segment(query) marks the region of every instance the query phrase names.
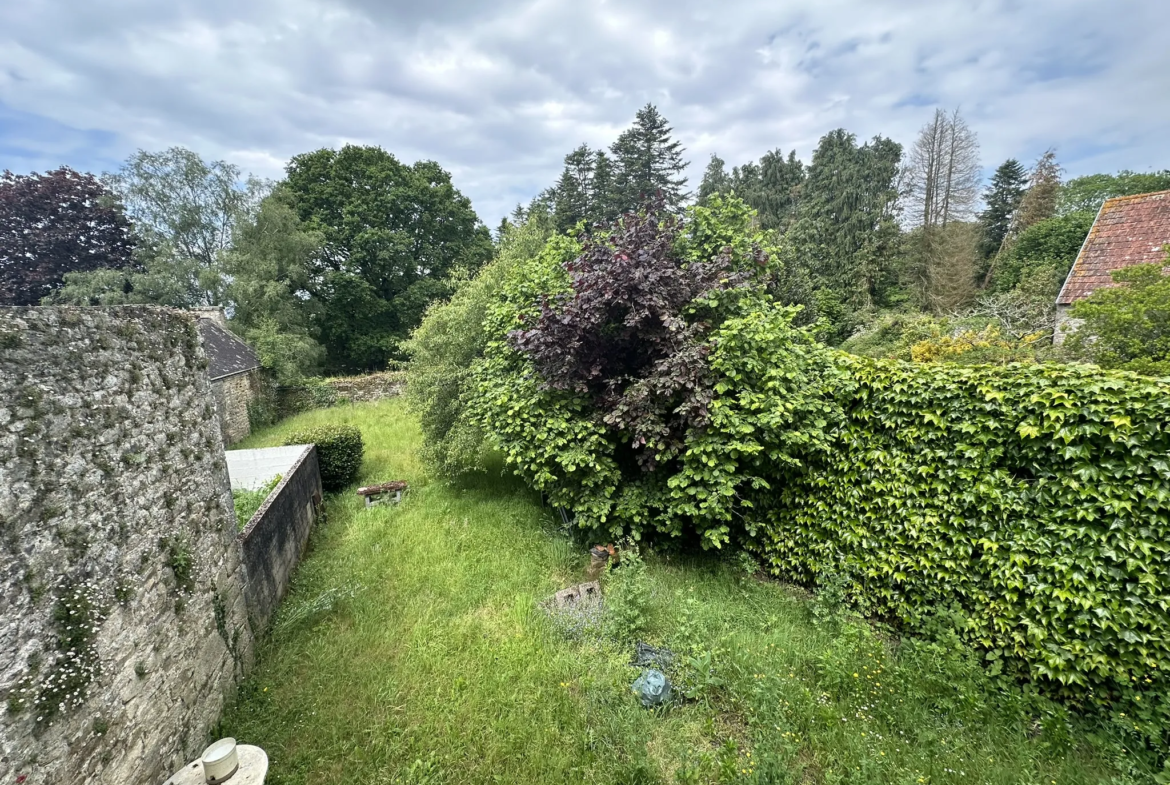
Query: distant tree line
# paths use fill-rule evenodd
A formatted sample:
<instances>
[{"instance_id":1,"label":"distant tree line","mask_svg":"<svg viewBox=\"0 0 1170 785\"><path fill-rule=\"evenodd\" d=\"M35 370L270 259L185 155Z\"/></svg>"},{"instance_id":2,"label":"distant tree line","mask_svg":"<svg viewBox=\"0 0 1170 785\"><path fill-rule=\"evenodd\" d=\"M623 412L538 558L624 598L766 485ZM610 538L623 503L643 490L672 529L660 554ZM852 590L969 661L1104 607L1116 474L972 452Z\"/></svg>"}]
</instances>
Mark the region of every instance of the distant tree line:
<instances>
[{"instance_id":1,"label":"distant tree line","mask_svg":"<svg viewBox=\"0 0 1170 785\"><path fill-rule=\"evenodd\" d=\"M993 333L1016 348L1001 355L1014 359L1036 356L1037 337L1051 330L1054 297L1105 198L1170 188L1170 172L1097 174L1062 182L1061 169L1051 149L1028 168L1015 158L1002 162L984 184L977 136L958 110L936 110L909 148L881 135L865 141L840 128L823 135L807 164L779 147L732 167L713 154L695 191L688 190L686 152L665 117L649 103L605 150L582 144L567 154L557 181L502 221L494 239L440 165L430 160L407 165L377 146L322 149L292 157L280 182L259 181L224 161L208 162L185 148L135 153L118 170L98 177L64 167L46 174L0 176L0 304L69 303L87 305L153 303L177 306L220 305L281 381L294 381L307 374L371 371L405 358L404 343L431 304L446 297L495 255L506 234L532 222L564 235L593 231L655 202L674 214L734 195L755 213L750 218L778 263L773 297L802 307L800 321L817 324L822 339L881 356L904 356L911 337Z\"/></svg>"}]
</instances>

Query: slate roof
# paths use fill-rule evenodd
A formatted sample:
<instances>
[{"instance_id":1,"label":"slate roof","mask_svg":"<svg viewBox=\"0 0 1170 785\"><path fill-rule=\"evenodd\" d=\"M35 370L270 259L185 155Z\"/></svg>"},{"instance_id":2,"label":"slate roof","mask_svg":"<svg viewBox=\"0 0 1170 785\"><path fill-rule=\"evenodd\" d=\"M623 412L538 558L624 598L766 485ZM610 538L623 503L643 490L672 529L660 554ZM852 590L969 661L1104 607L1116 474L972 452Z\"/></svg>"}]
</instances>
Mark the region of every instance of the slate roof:
<instances>
[{"instance_id":1,"label":"slate roof","mask_svg":"<svg viewBox=\"0 0 1170 785\"><path fill-rule=\"evenodd\" d=\"M1145 194L1113 198L1104 202L1057 299L1057 305L1068 305L1086 297L1098 288L1114 286L1111 274L1114 270L1139 264L1160 263L1166 259L1165 245L1170 243L1170 190Z\"/></svg>"},{"instance_id":2,"label":"slate roof","mask_svg":"<svg viewBox=\"0 0 1170 785\"><path fill-rule=\"evenodd\" d=\"M230 332L222 328L209 318L199 318L197 324L209 362L208 373L211 381L251 371L260 367L260 361L253 349Z\"/></svg>"}]
</instances>

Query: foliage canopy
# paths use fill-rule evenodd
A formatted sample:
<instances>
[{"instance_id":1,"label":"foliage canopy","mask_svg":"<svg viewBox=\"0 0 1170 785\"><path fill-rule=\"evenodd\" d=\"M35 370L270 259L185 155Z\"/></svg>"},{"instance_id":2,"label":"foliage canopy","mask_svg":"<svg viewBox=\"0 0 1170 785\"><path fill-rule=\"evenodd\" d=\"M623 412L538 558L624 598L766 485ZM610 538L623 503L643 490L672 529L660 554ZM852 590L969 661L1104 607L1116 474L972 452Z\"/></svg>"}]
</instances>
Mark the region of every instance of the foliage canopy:
<instances>
[{"instance_id":1,"label":"foliage canopy","mask_svg":"<svg viewBox=\"0 0 1170 785\"><path fill-rule=\"evenodd\" d=\"M35 305L61 287L65 276L104 268L117 269L132 267L135 241L130 224L108 190L93 176L63 167L44 174L18 175L5 171L0 177L0 305Z\"/></svg>"}]
</instances>

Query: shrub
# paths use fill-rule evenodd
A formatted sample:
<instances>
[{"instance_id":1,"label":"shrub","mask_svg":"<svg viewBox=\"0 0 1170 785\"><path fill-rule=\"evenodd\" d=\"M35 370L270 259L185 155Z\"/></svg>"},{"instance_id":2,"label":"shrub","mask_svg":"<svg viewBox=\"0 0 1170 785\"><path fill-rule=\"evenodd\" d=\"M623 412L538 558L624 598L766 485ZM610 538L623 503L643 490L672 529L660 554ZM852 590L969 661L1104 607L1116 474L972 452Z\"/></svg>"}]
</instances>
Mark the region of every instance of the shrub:
<instances>
[{"instance_id":1,"label":"shrub","mask_svg":"<svg viewBox=\"0 0 1170 785\"><path fill-rule=\"evenodd\" d=\"M729 242L728 237L750 230L738 201L724 200L682 221L652 213L625 217L620 224L586 239L582 248L565 238L553 238L539 258L510 275L483 322L489 338L484 355L472 368L475 386L468 413L518 472L547 495L550 503L570 510L583 527L605 527L615 536L638 537L651 526L677 534L682 530L667 501L672 491L661 482L668 474L656 467L675 463L683 451L687 433L708 420L712 385L705 363L711 332L728 317L768 302L773 261L751 234L746 242ZM725 539L726 522L717 519L711 528L712 543Z\"/></svg>"},{"instance_id":2,"label":"shrub","mask_svg":"<svg viewBox=\"0 0 1170 785\"><path fill-rule=\"evenodd\" d=\"M1149 264L1135 266L1115 271L1112 278L1125 286L1098 289L1089 297L1074 304L1069 315L1083 321L1079 328L1066 339L1064 349L1071 356L1089 360L1108 368L1118 368L1155 376L1170 375L1170 277L1163 273L1162 265Z\"/></svg>"},{"instance_id":3,"label":"shrub","mask_svg":"<svg viewBox=\"0 0 1170 785\"><path fill-rule=\"evenodd\" d=\"M471 365L483 355L488 339L483 323L489 305L497 298L505 280L515 267L529 262L540 255L551 232L551 224L546 217L535 212L525 223L510 227L502 239L497 257L472 278L461 282L450 300L433 304L403 347L411 357L406 386L406 402L418 416L424 439L421 456L431 469L449 478L482 468L482 455L485 450L483 432L467 415L466 399L471 385Z\"/></svg>"},{"instance_id":4,"label":"shrub","mask_svg":"<svg viewBox=\"0 0 1170 785\"><path fill-rule=\"evenodd\" d=\"M269 495L281 481L282 476L278 474L259 488L254 490L237 489L232 491L233 502L237 519L238 530L242 532L250 521L252 517L263 504Z\"/></svg>"},{"instance_id":5,"label":"shrub","mask_svg":"<svg viewBox=\"0 0 1170 785\"><path fill-rule=\"evenodd\" d=\"M608 318L578 319L586 303L566 307L584 278L577 261L563 267L551 256L512 275L485 319L491 341L473 372L478 383L471 405L480 425L520 474L583 525L607 529L616 536L695 535L708 548L743 541L772 574L810 586L837 578L851 605L912 630L926 628L942 606L965 620L959 635L979 649L993 668L1073 701L1121 707L1150 745L1164 744L1170 724L1170 638L1170 461L1170 383L1082 366L1024 365L980 366L871 360L828 349L792 322L796 313L745 287L701 297L679 310L680 330L696 328L682 353L671 347L644 362L617 363L600 342L634 352L634 340L620 330L631 311L617 298ZM557 313L594 326L592 335L577 335L567 324L551 329L581 362L570 368L559 366L550 343L514 333L553 321ZM651 438L633 418L655 422L661 427ZM690 416L685 405L701 393L702 409ZM604 293L589 313L606 314ZM646 252L648 272L663 263ZM653 460L639 460L638 451L654 451Z\"/></svg>"},{"instance_id":6,"label":"shrub","mask_svg":"<svg viewBox=\"0 0 1170 785\"><path fill-rule=\"evenodd\" d=\"M1170 384L1078 366L1019 365L1004 367L921 366L838 356L836 365L846 379L835 396L841 410L829 448L809 457L799 471L773 471L766 476L775 492L753 496L758 511L749 527L753 546L774 574L809 584L832 572L847 577L849 594L868 612L918 629L934 608L955 603L966 620L962 635L1000 669L1078 702L1100 702L1143 712L1139 731L1155 745L1170 726L1166 671L1170 666L1170 580L1170 435L1163 426L1170 414ZM757 384L735 393L767 411L785 402Z\"/></svg>"},{"instance_id":7,"label":"shrub","mask_svg":"<svg viewBox=\"0 0 1170 785\"><path fill-rule=\"evenodd\" d=\"M285 441L285 445L312 444L316 445L323 489L332 492L342 490L357 480L361 466L364 447L360 430L354 426L340 425L331 425L318 427L291 433Z\"/></svg>"}]
</instances>

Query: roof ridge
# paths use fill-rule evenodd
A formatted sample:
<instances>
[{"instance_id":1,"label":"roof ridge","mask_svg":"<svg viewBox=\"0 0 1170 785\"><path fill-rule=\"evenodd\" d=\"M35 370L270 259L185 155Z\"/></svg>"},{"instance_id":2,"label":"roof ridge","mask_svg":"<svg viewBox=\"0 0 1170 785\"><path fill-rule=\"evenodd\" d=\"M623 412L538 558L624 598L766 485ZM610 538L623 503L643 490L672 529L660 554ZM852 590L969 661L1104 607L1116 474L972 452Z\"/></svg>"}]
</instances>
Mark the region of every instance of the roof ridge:
<instances>
[{"instance_id":1,"label":"roof ridge","mask_svg":"<svg viewBox=\"0 0 1170 785\"><path fill-rule=\"evenodd\" d=\"M1158 191L1138 194L1123 195L1109 198L1104 201L1102 207L1111 203L1118 203L1130 201L1138 201L1150 197L1170 195L1170 189Z\"/></svg>"}]
</instances>

